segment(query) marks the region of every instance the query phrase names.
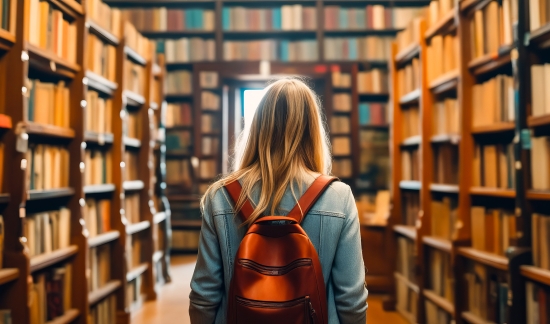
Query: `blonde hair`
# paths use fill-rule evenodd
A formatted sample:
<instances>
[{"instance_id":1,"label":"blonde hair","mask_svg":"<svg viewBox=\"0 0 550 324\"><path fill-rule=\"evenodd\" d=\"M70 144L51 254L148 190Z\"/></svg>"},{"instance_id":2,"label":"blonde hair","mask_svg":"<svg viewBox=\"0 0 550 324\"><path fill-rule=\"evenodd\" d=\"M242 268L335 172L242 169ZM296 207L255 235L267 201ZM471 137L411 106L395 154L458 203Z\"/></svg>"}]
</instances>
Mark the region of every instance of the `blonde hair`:
<instances>
[{"instance_id":1,"label":"blonde hair","mask_svg":"<svg viewBox=\"0 0 550 324\"><path fill-rule=\"evenodd\" d=\"M300 188L306 177L318 174L329 174L331 170L330 142L325 129L325 123L317 96L302 80L295 78L283 78L271 84L259 104L251 124L244 129L237 139L234 151L232 172L212 185L204 195L201 203L204 204L205 199L226 184L239 179L243 189L241 195L234 208L236 214L241 210L246 198L250 198L255 185L260 185L260 196L253 213L244 225L250 225L269 208L269 215L274 215L282 199L286 189L289 185L295 199L294 185L297 184Z\"/></svg>"}]
</instances>

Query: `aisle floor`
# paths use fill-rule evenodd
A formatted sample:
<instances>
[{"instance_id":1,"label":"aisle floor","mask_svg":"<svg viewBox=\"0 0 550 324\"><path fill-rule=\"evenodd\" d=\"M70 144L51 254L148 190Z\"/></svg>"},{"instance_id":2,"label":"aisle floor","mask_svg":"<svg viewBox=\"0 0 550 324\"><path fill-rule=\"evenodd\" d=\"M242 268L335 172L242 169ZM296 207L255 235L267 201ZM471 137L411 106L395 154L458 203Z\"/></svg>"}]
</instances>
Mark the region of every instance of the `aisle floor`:
<instances>
[{"instance_id":1,"label":"aisle floor","mask_svg":"<svg viewBox=\"0 0 550 324\"><path fill-rule=\"evenodd\" d=\"M190 289L189 284L194 268L196 256L174 256L172 260L171 274L173 282L164 286L159 289L157 301L153 301L145 303L142 309L135 314L132 319L132 324L148 324L152 323L173 324L186 324L190 323L188 314ZM369 324L384 323L401 324L407 323L400 315L394 312L384 312L382 309L382 296L369 295L369 300L368 321Z\"/></svg>"}]
</instances>

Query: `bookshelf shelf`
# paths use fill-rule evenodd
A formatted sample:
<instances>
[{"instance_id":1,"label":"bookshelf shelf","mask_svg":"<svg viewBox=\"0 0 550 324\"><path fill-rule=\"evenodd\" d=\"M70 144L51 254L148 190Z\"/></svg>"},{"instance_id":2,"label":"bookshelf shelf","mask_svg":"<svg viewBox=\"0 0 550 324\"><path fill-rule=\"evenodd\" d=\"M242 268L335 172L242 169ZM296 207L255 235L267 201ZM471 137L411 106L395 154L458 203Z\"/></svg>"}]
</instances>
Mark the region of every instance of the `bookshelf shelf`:
<instances>
[{"instance_id":1,"label":"bookshelf shelf","mask_svg":"<svg viewBox=\"0 0 550 324\"><path fill-rule=\"evenodd\" d=\"M456 30L457 24L455 18L456 12L455 10L451 10L438 21L438 23L428 29L424 35L424 37L428 40L435 36L440 34L449 33Z\"/></svg>"},{"instance_id":2,"label":"bookshelf shelf","mask_svg":"<svg viewBox=\"0 0 550 324\"><path fill-rule=\"evenodd\" d=\"M166 212L157 212L153 217L153 222L154 224L158 224L166 220L167 216Z\"/></svg>"},{"instance_id":3,"label":"bookshelf shelf","mask_svg":"<svg viewBox=\"0 0 550 324\"><path fill-rule=\"evenodd\" d=\"M434 144L438 144L447 143L455 145L458 145L460 141L461 137L460 135L456 134L438 134L440 135L435 135L430 138L430 142Z\"/></svg>"},{"instance_id":4,"label":"bookshelf shelf","mask_svg":"<svg viewBox=\"0 0 550 324\"><path fill-rule=\"evenodd\" d=\"M452 242L448 240L436 237L430 236L424 236L423 235L422 240L424 244L441 251L445 252L450 253L452 249Z\"/></svg>"},{"instance_id":5,"label":"bookshelf shelf","mask_svg":"<svg viewBox=\"0 0 550 324\"><path fill-rule=\"evenodd\" d=\"M316 38L316 31L314 30L309 31L295 30L278 30L276 31L223 31L224 40L237 40L244 39L248 40L253 39L276 38L281 39L312 38Z\"/></svg>"},{"instance_id":6,"label":"bookshelf shelf","mask_svg":"<svg viewBox=\"0 0 550 324\"><path fill-rule=\"evenodd\" d=\"M48 137L64 139L72 139L75 137L75 133L73 129L61 127L53 125L43 124L31 122L26 122L22 124L28 134L32 136Z\"/></svg>"},{"instance_id":7,"label":"bookshelf shelf","mask_svg":"<svg viewBox=\"0 0 550 324\"><path fill-rule=\"evenodd\" d=\"M88 296L88 302L90 305L94 305L112 294L121 287L121 282L118 280L111 280L106 284L102 287L96 290L89 293Z\"/></svg>"},{"instance_id":8,"label":"bookshelf shelf","mask_svg":"<svg viewBox=\"0 0 550 324\"><path fill-rule=\"evenodd\" d=\"M475 324L488 324L489 322L470 312L462 312L461 315L462 318L468 322L466 323Z\"/></svg>"},{"instance_id":9,"label":"bookshelf shelf","mask_svg":"<svg viewBox=\"0 0 550 324\"><path fill-rule=\"evenodd\" d=\"M550 114L546 115L540 116L533 117L535 116L529 116L527 119L527 123L529 127L534 128L542 127L546 127L550 126Z\"/></svg>"},{"instance_id":10,"label":"bookshelf shelf","mask_svg":"<svg viewBox=\"0 0 550 324\"><path fill-rule=\"evenodd\" d=\"M120 232L116 230L113 230L96 236L91 238L88 238L88 244L90 248L92 248L112 242L116 240L120 237Z\"/></svg>"},{"instance_id":11,"label":"bookshelf shelf","mask_svg":"<svg viewBox=\"0 0 550 324\"><path fill-rule=\"evenodd\" d=\"M143 66L145 66L147 62L144 58L133 49L129 46L125 46L124 48L124 52L128 58L134 62Z\"/></svg>"},{"instance_id":12,"label":"bookshelf shelf","mask_svg":"<svg viewBox=\"0 0 550 324\"><path fill-rule=\"evenodd\" d=\"M515 126L514 122L498 122L500 123L495 123L491 125L473 127L472 130L472 134L475 135L491 134L512 132L515 130Z\"/></svg>"},{"instance_id":13,"label":"bookshelf shelf","mask_svg":"<svg viewBox=\"0 0 550 324\"><path fill-rule=\"evenodd\" d=\"M399 186L401 189L410 190L421 190L421 183L420 181L412 180L402 180L399 182Z\"/></svg>"},{"instance_id":14,"label":"bookshelf shelf","mask_svg":"<svg viewBox=\"0 0 550 324\"><path fill-rule=\"evenodd\" d=\"M433 183L431 184L430 185L430 191L434 192L445 193L458 194L459 192L459 187L458 185L446 184L437 184Z\"/></svg>"},{"instance_id":15,"label":"bookshelf shelf","mask_svg":"<svg viewBox=\"0 0 550 324\"><path fill-rule=\"evenodd\" d=\"M396 55L395 58L396 65L403 65L410 61L414 58L420 55L420 46L418 43L414 43L405 48Z\"/></svg>"},{"instance_id":16,"label":"bookshelf shelf","mask_svg":"<svg viewBox=\"0 0 550 324\"><path fill-rule=\"evenodd\" d=\"M15 268L3 268L5 269L0 269L0 285L6 284L19 278L19 269Z\"/></svg>"},{"instance_id":17,"label":"bookshelf shelf","mask_svg":"<svg viewBox=\"0 0 550 324\"><path fill-rule=\"evenodd\" d=\"M421 91L420 89L416 89L407 94L403 95L399 100L400 105L408 105L417 104L419 101L421 95Z\"/></svg>"},{"instance_id":18,"label":"bookshelf shelf","mask_svg":"<svg viewBox=\"0 0 550 324\"><path fill-rule=\"evenodd\" d=\"M76 15L83 15L84 11L82 5L74 0L47 0L65 13L70 15L74 17L76 17Z\"/></svg>"},{"instance_id":19,"label":"bookshelf shelf","mask_svg":"<svg viewBox=\"0 0 550 324\"><path fill-rule=\"evenodd\" d=\"M9 203L10 199L10 194L8 193L2 193L4 194L0 194L0 205L4 205L8 203Z\"/></svg>"},{"instance_id":20,"label":"bookshelf shelf","mask_svg":"<svg viewBox=\"0 0 550 324\"><path fill-rule=\"evenodd\" d=\"M458 84L459 73L457 69L444 74L439 77L430 83L429 88L433 94L439 94L454 90L457 88Z\"/></svg>"},{"instance_id":21,"label":"bookshelf shelf","mask_svg":"<svg viewBox=\"0 0 550 324\"><path fill-rule=\"evenodd\" d=\"M470 188L470 195L483 196L495 197L504 198L515 198L516 194L515 190L511 189L492 188L478 187L474 187Z\"/></svg>"},{"instance_id":22,"label":"bookshelf shelf","mask_svg":"<svg viewBox=\"0 0 550 324\"><path fill-rule=\"evenodd\" d=\"M541 283L545 285L550 286L550 270L548 270L533 266L521 266L520 269L520 273L525 277L538 283Z\"/></svg>"},{"instance_id":23,"label":"bookshelf shelf","mask_svg":"<svg viewBox=\"0 0 550 324\"><path fill-rule=\"evenodd\" d=\"M499 270L507 271L508 269L509 261L506 257L498 255L488 252L482 251L469 247L459 247L458 250L458 254L469 259L474 261Z\"/></svg>"},{"instance_id":24,"label":"bookshelf shelf","mask_svg":"<svg viewBox=\"0 0 550 324\"><path fill-rule=\"evenodd\" d=\"M354 36L394 36L401 30L397 29L360 29L358 30L325 30L325 36L332 37L330 36L338 37L343 36L347 37Z\"/></svg>"},{"instance_id":25,"label":"bookshelf shelf","mask_svg":"<svg viewBox=\"0 0 550 324\"><path fill-rule=\"evenodd\" d=\"M404 147L411 146L417 146L421 144L422 139L421 135L416 135L407 138L401 142L400 146Z\"/></svg>"},{"instance_id":26,"label":"bookshelf shelf","mask_svg":"<svg viewBox=\"0 0 550 324\"><path fill-rule=\"evenodd\" d=\"M191 153L186 152L168 151L166 153L166 157L169 158L187 158L192 157Z\"/></svg>"},{"instance_id":27,"label":"bookshelf shelf","mask_svg":"<svg viewBox=\"0 0 550 324\"><path fill-rule=\"evenodd\" d=\"M528 190L527 193L526 197L531 200L550 200L550 191L534 190Z\"/></svg>"},{"instance_id":28,"label":"bookshelf shelf","mask_svg":"<svg viewBox=\"0 0 550 324\"><path fill-rule=\"evenodd\" d=\"M131 235L141 232L149 228L150 228L151 224L148 220L133 224L126 225L126 234Z\"/></svg>"},{"instance_id":29,"label":"bookshelf shelf","mask_svg":"<svg viewBox=\"0 0 550 324\"><path fill-rule=\"evenodd\" d=\"M167 133L169 131L186 130L191 130L195 127L191 125L174 125L176 126L166 127L166 129Z\"/></svg>"},{"instance_id":30,"label":"bookshelf shelf","mask_svg":"<svg viewBox=\"0 0 550 324\"><path fill-rule=\"evenodd\" d=\"M6 30L0 28L0 49L6 51L8 51L12 47L16 40L15 35Z\"/></svg>"},{"instance_id":31,"label":"bookshelf shelf","mask_svg":"<svg viewBox=\"0 0 550 324\"><path fill-rule=\"evenodd\" d=\"M166 96L166 100L169 102L190 101L193 99L193 95L191 94L168 94Z\"/></svg>"},{"instance_id":32,"label":"bookshelf shelf","mask_svg":"<svg viewBox=\"0 0 550 324\"><path fill-rule=\"evenodd\" d=\"M47 199L67 197L74 195L75 191L73 188L56 188L58 189L35 190L28 190L28 200L30 201Z\"/></svg>"},{"instance_id":33,"label":"bookshelf shelf","mask_svg":"<svg viewBox=\"0 0 550 324\"><path fill-rule=\"evenodd\" d=\"M46 324L63 324L72 323L80 314L79 310L75 309L70 309L65 312L65 314L45 323Z\"/></svg>"},{"instance_id":34,"label":"bookshelf shelf","mask_svg":"<svg viewBox=\"0 0 550 324\"><path fill-rule=\"evenodd\" d=\"M550 47L550 23L548 23L536 30L531 32L530 35L529 41L529 45L535 47L539 49L546 49Z\"/></svg>"},{"instance_id":35,"label":"bookshelf shelf","mask_svg":"<svg viewBox=\"0 0 550 324\"><path fill-rule=\"evenodd\" d=\"M376 129L383 129L381 130L387 129L389 128L389 124L368 124L364 125L360 125L360 128L365 130Z\"/></svg>"},{"instance_id":36,"label":"bookshelf shelf","mask_svg":"<svg viewBox=\"0 0 550 324\"><path fill-rule=\"evenodd\" d=\"M506 65L511 64L511 59L510 52L512 48L510 46L506 46L499 49L498 53L488 54L478 58L474 59L468 63L468 67L473 74L477 76L490 73Z\"/></svg>"},{"instance_id":37,"label":"bookshelf shelf","mask_svg":"<svg viewBox=\"0 0 550 324\"><path fill-rule=\"evenodd\" d=\"M0 130L4 130L11 129L12 127L12 121L11 117L4 114L0 114Z\"/></svg>"},{"instance_id":38,"label":"bookshelf shelf","mask_svg":"<svg viewBox=\"0 0 550 324\"><path fill-rule=\"evenodd\" d=\"M126 279L128 282L134 280L141 275L147 270L149 266L147 263L144 263L140 265L136 267L135 267L128 272L127 271L126 278Z\"/></svg>"},{"instance_id":39,"label":"bookshelf shelf","mask_svg":"<svg viewBox=\"0 0 550 324\"><path fill-rule=\"evenodd\" d=\"M188 229L189 230L197 230L201 228L202 222L201 220L173 220L171 224L173 229L177 229L184 230Z\"/></svg>"},{"instance_id":40,"label":"bookshelf shelf","mask_svg":"<svg viewBox=\"0 0 550 324\"><path fill-rule=\"evenodd\" d=\"M73 245L66 248L59 249L54 251L50 253L34 256L30 258L30 273L35 272L61 262L69 258L74 255L78 253L78 246Z\"/></svg>"},{"instance_id":41,"label":"bookshelf shelf","mask_svg":"<svg viewBox=\"0 0 550 324\"><path fill-rule=\"evenodd\" d=\"M104 28L91 18L87 18L86 24L90 31L92 33L101 38L102 41L106 43L117 47L120 41L119 38L109 31Z\"/></svg>"},{"instance_id":42,"label":"bookshelf shelf","mask_svg":"<svg viewBox=\"0 0 550 324\"><path fill-rule=\"evenodd\" d=\"M219 132L205 132L201 133L202 136L211 137L217 137L221 135L221 133Z\"/></svg>"},{"instance_id":43,"label":"bookshelf shelf","mask_svg":"<svg viewBox=\"0 0 550 324\"><path fill-rule=\"evenodd\" d=\"M88 143L92 143L101 145L102 144L112 144L114 140L114 135L111 133L99 133L91 131L86 131L84 134L84 140Z\"/></svg>"},{"instance_id":44,"label":"bookshelf shelf","mask_svg":"<svg viewBox=\"0 0 550 324\"><path fill-rule=\"evenodd\" d=\"M359 93L359 101L363 101L361 102L368 101L382 101L386 102L387 101L389 97L389 93Z\"/></svg>"},{"instance_id":45,"label":"bookshelf shelf","mask_svg":"<svg viewBox=\"0 0 550 324\"><path fill-rule=\"evenodd\" d=\"M133 138L125 136L124 135L123 142L126 147L136 148L136 149L140 148L142 144L140 140L136 138Z\"/></svg>"},{"instance_id":46,"label":"bookshelf shelf","mask_svg":"<svg viewBox=\"0 0 550 324\"><path fill-rule=\"evenodd\" d=\"M396 272L394 272L394 274L397 280L399 280L405 283L408 287L410 289L417 293L419 293L419 288L417 284L413 283L408 279L400 273Z\"/></svg>"},{"instance_id":47,"label":"bookshelf shelf","mask_svg":"<svg viewBox=\"0 0 550 324\"><path fill-rule=\"evenodd\" d=\"M85 74L87 79L87 86L106 95L112 97L114 93L118 87L117 83L111 81L102 76L91 71L87 70Z\"/></svg>"},{"instance_id":48,"label":"bookshelf shelf","mask_svg":"<svg viewBox=\"0 0 550 324\"><path fill-rule=\"evenodd\" d=\"M173 38L194 37L211 38L215 37L215 31L199 30L182 30L180 31L143 31L142 33L145 37L154 38L164 38L169 39Z\"/></svg>"},{"instance_id":49,"label":"bookshelf shelf","mask_svg":"<svg viewBox=\"0 0 550 324\"><path fill-rule=\"evenodd\" d=\"M144 187L144 182L141 180L133 180L129 181L124 181L123 185L123 189L127 191L135 191L142 190Z\"/></svg>"},{"instance_id":50,"label":"bookshelf shelf","mask_svg":"<svg viewBox=\"0 0 550 324\"><path fill-rule=\"evenodd\" d=\"M440 296L431 290L426 290L426 288L423 292L423 293L426 298L445 311L450 314L454 314L454 305L449 301L443 297Z\"/></svg>"},{"instance_id":51,"label":"bookshelf shelf","mask_svg":"<svg viewBox=\"0 0 550 324\"><path fill-rule=\"evenodd\" d=\"M393 228L395 232L408 238L412 240L416 240L417 234L416 228L414 226L400 225L395 225Z\"/></svg>"},{"instance_id":52,"label":"bookshelf shelf","mask_svg":"<svg viewBox=\"0 0 550 324\"><path fill-rule=\"evenodd\" d=\"M72 63L55 55L54 53L47 51L27 42L25 45L29 55L29 60L30 66L42 72L52 75L64 78L74 79L76 75L80 70L80 66L78 64Z\"/></svg>"},{"instance_id":53,"label":"bookshelf shelf","mask_svg":"<svg viewBox=\"0 0 550 324\"><path fill-rule=\"evenodd\" d=\"M145 104L145 98L141 95L129 90L124 90L123 96L127 99L126 103L128 106L137 107L141 106Z\"/></svg>"}]
</instances>

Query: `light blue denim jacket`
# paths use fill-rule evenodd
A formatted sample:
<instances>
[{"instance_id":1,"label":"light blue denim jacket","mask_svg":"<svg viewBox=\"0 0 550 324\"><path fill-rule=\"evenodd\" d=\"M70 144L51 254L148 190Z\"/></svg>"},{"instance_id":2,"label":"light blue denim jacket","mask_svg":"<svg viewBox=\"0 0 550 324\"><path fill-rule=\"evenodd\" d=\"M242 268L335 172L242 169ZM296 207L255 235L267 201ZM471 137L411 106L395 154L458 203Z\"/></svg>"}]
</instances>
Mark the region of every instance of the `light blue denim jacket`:
<instances>
[{"instance_id":1,"label":"light blue denim jacket","mask_svg":"<svg viewBox=\"0 0 550 324\"><path fill-rule=\"evenodd\" d=\"M358 214L353 195L348 185L340 182L334 182L319 199L306 216L302 225L317 251L322 267L327 294L329 324L344 323L366 323L367 297L367 290L365 286L365 272L361 248ZM240 217L235 217L231 200L225 189L220 189L209 198L202 207L203 216L197 264L191 282L190 305L189 314L193 324L225 323L227 308L227 296L234 268L234 258L247 229L239 226L241 222ZM278 209L285 216L296 204L290 190L288 188ZM257 202L260 194L252 193L252 201Z\"/></svg>"}]
</instances>

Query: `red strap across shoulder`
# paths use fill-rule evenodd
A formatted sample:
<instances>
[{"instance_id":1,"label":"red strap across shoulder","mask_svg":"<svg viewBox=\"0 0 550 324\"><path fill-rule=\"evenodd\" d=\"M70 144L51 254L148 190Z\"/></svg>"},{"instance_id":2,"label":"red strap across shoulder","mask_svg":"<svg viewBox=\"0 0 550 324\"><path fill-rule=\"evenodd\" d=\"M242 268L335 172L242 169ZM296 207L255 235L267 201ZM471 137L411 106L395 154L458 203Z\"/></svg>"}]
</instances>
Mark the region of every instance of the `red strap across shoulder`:
<instances>
[{"instance_id":1,"label":"red strap across shoulder","mask_svg":"<svg viewBox=\"0 0 550 324\"><path fill-rule=\"evenodd\" d=\"M289 212L287 216L293 218L300 224L305 216L311 208L330 184L337 179L336 177L321 175L315 180L302 196L299 200L296 206Z\"/></svg>"},{"instance_id":2,"label":"red strap across shoulder","mask_svg":"<svg viewBox=\"0 0 550 324\"><path fill-rule=\"evenodd\" d=\"M241 193L242 189L242 188L238 180L235 180L235 181L225 185L225 187L232 199L234 204L236 205ZM240 211L241 218L243 219L243 222L247 220L251 215L253 213L254 209L249 199L247 198Z\"/></svg>"}]
</instances>

